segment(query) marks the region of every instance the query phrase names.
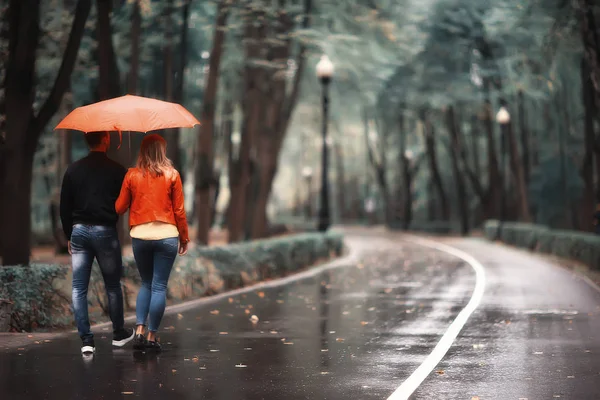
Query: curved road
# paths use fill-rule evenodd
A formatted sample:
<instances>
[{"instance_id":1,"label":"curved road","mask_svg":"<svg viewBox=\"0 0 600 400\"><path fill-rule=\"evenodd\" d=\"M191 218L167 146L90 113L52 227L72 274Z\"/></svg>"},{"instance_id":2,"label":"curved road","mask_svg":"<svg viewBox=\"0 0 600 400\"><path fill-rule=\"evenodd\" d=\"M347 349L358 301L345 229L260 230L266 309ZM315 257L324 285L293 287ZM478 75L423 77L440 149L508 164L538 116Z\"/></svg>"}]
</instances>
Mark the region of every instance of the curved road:
<instances>
[{"instance_id":1,"label":"curved road","mask_svg":"<svg viewBox=\"0 0 600 400\"><path fill-rule=\"evenodd\" d=\"M424 362L473 295L477 279L472 266L456 256L417 244L400 235L364 230L348 231L348 242L354 250L353 256L328 268L313 270L287 280L283 285L258 287L174 309L164 320L161 338L165 350L157 356L135 354L129 349L112 350L108 328L97 329L97 355L91 360L84 360L79 353L79 339L73 334L46 342L33 337L31 343L18 349L0 345L0 396L4 399L111 399L119 398L252 400L265 399L387 399ZM440 363L432 369L410 398L419 399L600 399L600 293L569 271L532 255L475 239L444 239L446 243L475 257L485 268L485 290L483 298ZM250 320L251 314L260 318L255 325Z\"/></svg>"}]
</instances>

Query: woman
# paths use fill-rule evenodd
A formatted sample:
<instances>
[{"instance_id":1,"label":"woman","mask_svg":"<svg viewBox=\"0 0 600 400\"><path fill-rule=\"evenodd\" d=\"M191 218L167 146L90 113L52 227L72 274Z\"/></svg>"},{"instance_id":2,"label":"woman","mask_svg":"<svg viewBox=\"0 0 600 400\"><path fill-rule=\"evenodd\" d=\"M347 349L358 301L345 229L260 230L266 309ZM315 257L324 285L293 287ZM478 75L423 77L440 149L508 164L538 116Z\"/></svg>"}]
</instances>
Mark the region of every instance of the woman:
<instances>
[{"instance_id":1,"label":"woman","mask_svg":"<svg viewBox=\"0 0 600 400\"><path fill-rule=\"evenodd\" d=\"M161 347L156 336L166 305L166 294L168 279L178 251L180 255L186 254L189 240L181 178L166 155L166 141L159 134L151 134L143 138L136 168L130 168L126 175L115 207L118 214L123 214L130 208L129 222L134 256L143 283L137 297L136 310L137 326L134 341L134 350L150 349L160 351ZM147 320L147 338L144 337Z\"/></svg>"}]
</instances>

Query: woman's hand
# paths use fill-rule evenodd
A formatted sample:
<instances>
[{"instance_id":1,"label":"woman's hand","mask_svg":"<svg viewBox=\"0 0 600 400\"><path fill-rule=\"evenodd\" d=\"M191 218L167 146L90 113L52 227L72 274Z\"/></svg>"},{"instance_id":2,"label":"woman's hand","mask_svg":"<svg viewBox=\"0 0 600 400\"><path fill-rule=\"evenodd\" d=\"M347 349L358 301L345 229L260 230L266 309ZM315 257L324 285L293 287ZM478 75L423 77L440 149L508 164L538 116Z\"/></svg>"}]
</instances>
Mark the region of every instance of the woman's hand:
<instances>
[{"instance_id":1,"label":"woman's hand","mask_svg":"<svg viewBox=\"0 0 600 400\"><path fill-rule=\"evenodd\" d=\"M189 242L180 242L179 245L179 255L183 256L184 255L187 253L188 245Z\"/></svg>"}]
</instances>

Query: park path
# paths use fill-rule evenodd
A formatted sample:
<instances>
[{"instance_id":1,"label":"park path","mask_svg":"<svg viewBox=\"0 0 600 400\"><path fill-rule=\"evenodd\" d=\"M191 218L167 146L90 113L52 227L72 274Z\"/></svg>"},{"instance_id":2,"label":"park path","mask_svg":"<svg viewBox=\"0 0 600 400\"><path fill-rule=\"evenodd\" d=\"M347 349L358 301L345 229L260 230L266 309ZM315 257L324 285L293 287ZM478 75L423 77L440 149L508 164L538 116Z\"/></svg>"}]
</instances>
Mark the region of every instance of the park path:
<instances>
[{"instance_id":1,"label":"park path","mask_svg":"<svg viewBox=\"0 0 600 400\"><path fill-rule=\"evenodd\" d=\"M33 342L18 349L0 350L0 397L10 399L96 399L107 398L184 399L386 399L422 365L471 299L480 279L468 262L454 255L414 242L411 237L374 230L348 229L348 244L354 249L350 257L288 279L175 308L164 318L161 339L165 350L159 355L135 354L129 348L114 350L110 347L110 333L105 326L97 331L97 354L91 361L81 358L77 335ZM576 275L536 256L476 239L445 239L440 241L473 256L485 268L483 297L439 364L427 372L411 399L546 399L551 398L582 399L600 398L599 293ZM249 319L254 314L260 320L254 325Z\"/></svg>"}]
</instances>

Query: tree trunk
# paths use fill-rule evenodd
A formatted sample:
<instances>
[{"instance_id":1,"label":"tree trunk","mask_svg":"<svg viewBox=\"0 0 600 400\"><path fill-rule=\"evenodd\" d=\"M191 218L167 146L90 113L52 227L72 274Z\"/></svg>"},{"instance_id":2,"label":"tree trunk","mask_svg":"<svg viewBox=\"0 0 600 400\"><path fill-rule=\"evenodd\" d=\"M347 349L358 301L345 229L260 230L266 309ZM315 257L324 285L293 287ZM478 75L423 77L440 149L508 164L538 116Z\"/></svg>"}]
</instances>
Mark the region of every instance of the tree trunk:
<instances>
[{"instance_id":1,"label":"tree trunk","mask_svg":"<svg viewBox=\"0 0 600 400\"><path fill-rule=\"evenodd\" d=\"M530 169L529 132L528 132L525 108L524 94L522 90L519 90L518 95L518 106L520 134L522 154L523 159L522 160L523 165L524 177L526 184L530 183L529 182L530 176Z\"/></svg>"},{"instance_id":2,"label":"tree trunk","mask_svg":"<svg viewBox=\"0 0 600 400\"><path fill-rule=\"evenodd\" d=\"M508 123L506 131L508 142L510 156L510 160L514 177L519 200L519 213L523 222L532 222L529 206L527 188L524 177L523 164L519 154L516 140L513 129L512 123Z\"/></svg>"},{"instance_id":3,"label":"tree trunk","mask_svg":"<svg viewBox=\"0 0 600 400\"><path fill-rule=\"evenodd\" d=\"M285 96L287 92L285 81L282 76L276 78L267 113L268 122L263 134L270 135L273 143L268 145L273 151L268 153L258 148L261 174L259 180L259 186L257 200L254 208L255 212L255 219L252 237L263 237L267 226L266 209L276 174L279 157L283 143L300 91L300 85L304 70L306 45L300 44L296 60L297 69L289 95ZM284 9L285 1L280 0L276 33L280 36L273 46L273 60L278 60L285 65L291 54L291 42L290 33L293 26L293 20ZM310 15L312 8L312 0L304 0L304 10L302 24L302 29L307 29L310 24ZM279 75L283 75L285 68L280 70Z\"/></svg>"},{"instance_id":4,"label":"tree trunk","mask_svg":"<svg viewBox=\"0 0 600 400\"><path fill-rule=\"evenodd\" d=\"M451 105L447 110L447 126L451 141L451 161L456 187L457 198L459 210L461 226L461 233L463 236L469 233L469 216L468 218L469 209L463 176L460 169L459 162L459 156L462 144L460 143L458 130L459 128L455 116L454 109Z\"/></svg>"},{"instance_id":5,"label":"tree trunk","mask_svg":"<svg viewBox=\"0 0 600 400\"><path fill-rule=\"evenodd\" d=\"M476 176L481 176L481 167L479 151L479 143L478 139L480 135L479 131L480 127L480 123L477 115L473 114L471 118L470 131L472 160L473 164L473 171Z\"/></svg>"},{"instance_id":6,"label":"tree trunk","mask_svg":"<svg viewBox=\"0 0 600 400\"><path fill-rule=\"evenodd\" d=\"M504 194L500 185L501 179L498 163L496 147L496 143L494 135L492 107L489 97L489 87L490 83L486 79L485 86L484 117L487 145L488 173L488 189L486 192L487 200L483 206L485 210L485 217L488 218L499 215L498 201Z\"/></svg>"},{"instance_id":7,"label":"tree trunk","mask_svg":"<svg viewBox=\"0 0 600 400\"><path fill-rule=\"evenodd\" d=\"M413 201L412 196L412 176L411 172L410 161L406 154L406 132L404 110L400 110L398 123L399 129L399 167L402 180L402 184L398 185L397 202L403 205L402 215L401 216L403 230L409 230L412 219L412 205Z\"/></svg>"},{"instance_id":8,"label":"tree trunk","mask_svg":"<svg viewBox=\"0 0 600 400\"><path fill-rule=\"evenodd\" d=\"M173 49L173 34L172 30L173 24L173 0L167 0L165 14L165 21L164 28L165 30L163 50L163 73L164 95L164 99L170 102L174 101L174 86ZM164 134L167 144L167 156L172 161L175 168L179 171L181 170L181 161L179 145L179 129L165 129Z\"/></svg>"},{"instance_id":9,"label":"tree trunk","mask_svg":"<svg viewBox=\"0 0 600 400\"><path fill-rule=\"evenodd\" d=\"M70 75L73 70L87 18L91 8L91 0L80 0L77 5L67 45L57 77L48 97L41 107L37 117L33 112L33 103L35 96L35 64L40 30L39 26L40 10L39 0L11 0L9 8L10 35L6 77L6 142L0 168L11 172L4 175L0 186L0 193L7 194L2 196L3 202L0 212L0 220L2 224L0 231L0 254L4 265L28 264L31 245L31 187L34 155L41 133L60 106L64 93L69 88Z\"/></svg>"},{"instance_id":10,"label":"tree trunk","mask_svg":"<svg viewBox=\"0 0 600 400\"><path fill-rule=\"evenodd\" d=\"M426 151L428 158L432 181L440 201L441 205L442 217L444 221L450 221L450 209L447 196L437 162L437 155L435 139L435 130L424 110L421 113L421 119L423 123L423 131L425 138Z\"/></svg>"},{"instance_id":11,"label":"tree trunk","mask_svg":"<svg viewBox=\"0 0 600 400\"><path fill-rule=\"evenodd\" d=\"M119 96L120 92L119 73L112 38L112 33L110 17L112 9L112 4L111 0L96 0L97 10L97 33L98 49L99 71L99 79L98 92L100 100L104 100Z\"/></svg>"},{"instance_id":12,"label":"tree trunk","mask_svg":"<svg viewBox=\"0 0 600 400\"><path fill-rule=\"evenodd\" d=\"M255 160L258 168L250 188L252 196L249 200L254 213L248 215L248 227L250 231L250 237L254 239L265 237L267 233L267 208L273 182L276 175L279 151L277 133L278 121L282 116L286 93L286 87L285 72L290 52L291 41L289 35L294 23L282 7L278 12L277 22L273 33L280 41L274 41L269 50L271 56L269 61L279 63L282 67L273 73L273 79L264 81L268 86L268 91L264 92L263 98L266 108L260 111L266 115L260 119L265 121L264 126L252 135L257 139L258 156Z\"/></svg>"},{"instance_id":13,"label":"tree trunk","mask_svg":"<svg viewBox=\"0 0 600 400\"><path fill-rule=\"evenodd\" d=\"M185 73L187 65L188 40L189 20L191 0L185 0L182 10L182 20L183 22L180 33L179 54L180 58L179 61L178 70L174 95L174 101L182 105L184 101L184 91ZM183 167L184 161L180 155L179 160L180 165L179 170L183 183L188 179L186 172L186 168ZM189 155L190 153L187 149L185 150L186 158L185 163L190 164L191 162ZM181 130L177 129L177 135L180 136Z\"/></svg>"},{"instance_id":14,"label":"tree trunk","mask_svg":"<svg viewBox=\"0 0 600 400\"><path fill-rule=\"evenodd\" d=\"M339 214L340 221L344 221L343 220L346 214L346 195L345 188L346 184L345 177L343 150L341 143L338 141L334 141L334 146L336 157L336 166L337 171L336 175L337 181L337 206Z\"/></svg>"},{"instance_id":15,"label":"tree trunk","mask_svg":"<svg viewBox=\"0 0 600 400\"><path fill-rule=\"evenodd\" d=\"M225 28L229 12L229 0L220 0L217 9L217 18L215 26L212 50L210 54L209 71L206 81L206 88L201 115L202 124L199 129L196 151L196 196L195 207L197 219L197 241L202 244L208 245L211 217L212 200L210 196L213 177L213 168L212 163L214 123L215 110L217 102L217 93L221 59L225 37Z\"/></svg>"},{"instance_id":16,"label":"tree trunk","mask_svg":"<svg viewBox=\"0 0 600 400\"><path fill-rule=\"evenodd\" d=\"M140 45L141 19L140 0L135 0L133 7L131 25L131 41L130 64L128 79L128 93L134 95L138 94L138 89L139 67Z\"/></svg>"},{"instance_id":17,"label":"tree trunk","mask_svg":"<svg viewBox=\"0 0 600 400\"><path fill-rule=\"evenodd\" d=\"M587 62L590 78L594 92L594 104L600 104L600 46L593 8L595 0L578 0L580 19L580 28L584 50L585 57Z\"/></svg>"},{"instance_id":18,"label":"tree trunk","mask_svg":"<svg viewBox=\"0 0 600 400\"><path fill-rule=\"evenodd\" d=\"M584 231L593 231L594 227L591 222L593 218L595 206L594 173L594 168L593 164L595 135L594 122L594 104L593 91L590 80L590 75L586 60L582 58L581 65L582 99L584 107L584 153L583 164L581 170L581 175L584 182L584 190L581 207L580 216L580 225Z\"/></svg>"}]
</instances>

